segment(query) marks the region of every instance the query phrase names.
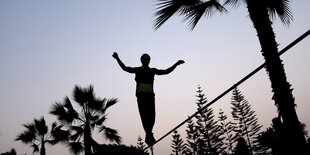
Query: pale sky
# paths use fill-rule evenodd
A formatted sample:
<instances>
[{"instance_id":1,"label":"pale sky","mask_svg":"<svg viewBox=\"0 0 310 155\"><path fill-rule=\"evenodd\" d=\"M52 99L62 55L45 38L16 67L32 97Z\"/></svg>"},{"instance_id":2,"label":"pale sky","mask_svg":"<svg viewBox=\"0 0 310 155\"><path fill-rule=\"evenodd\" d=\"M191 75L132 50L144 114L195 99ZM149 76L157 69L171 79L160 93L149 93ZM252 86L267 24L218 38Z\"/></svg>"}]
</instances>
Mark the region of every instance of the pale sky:
<instances>
[{"instance_id":1,"label":"pale sky","mask_svg":"<svg viewBox=\"0 0 310 155\"><path fill-rule=\"evenodd\" d=\"M250 72L264 62L256 34L246 11L246 6L242 5L237 9L227 8L230 12L226 14L216 14L211 18L205 18L199 22L195 29L191 31L181 17L174 16L159 29L155 31L153 25L156 0L143 1L133 0L129 1L99 0L86 1L76 0L58 0L48 1L32 0L22 1L0 0L0 112L0 153L6 152L13 148L20 154L24 153L31 154L32 149L27 145L14 141L18 133L24 130L22 124L32 122L34 118L45 117L47 124L51 124L57 118L47 113L54 102L62 101L65 96L72 98L72 90L76 84L85 87L93 84L96 96L109 98L116 97L120 101L108 110L108 118L106 125L119 131L125 145L136 145L139 134L144 140L144 133L138 112L135 95L135 85L134 76L121 70L111 55L116 51L127 66L140 66L140 56L144 53L149 53L152 59L149 66L166 69L181 58L186 62L169 75L155 77L156 109L157 115L154 130L155 138L159 138L194 112L196 108L196 96L197 85L201 86L209 101L213 99ZM299 120L307 125L307 130L310 131L310 93L310 52L310 36L285 53L282 57L288 80L294 89L293 93L296 101ZM272 94L269 79L264 69L238 87L256 112L260 124L264 125L263 129L270 126L272 118L277 115L275 106L271 98ZM310 1L305 0L295 1L291 1L294 19L289 27L283 26L278 18L273 25L279 49L282 49L310 28ZM230 93L211 106L217 118L219 109L224 109L225 114L231 117ZM155 145L155 154L171 154L171 135ZM70 154L67 148L61 145L51 146L47 145L47 155ZM184 140L186 136L183 125L179 130ZM95 136L99 143L109 143L103 138Z\"/></svg>"}]
</instances>

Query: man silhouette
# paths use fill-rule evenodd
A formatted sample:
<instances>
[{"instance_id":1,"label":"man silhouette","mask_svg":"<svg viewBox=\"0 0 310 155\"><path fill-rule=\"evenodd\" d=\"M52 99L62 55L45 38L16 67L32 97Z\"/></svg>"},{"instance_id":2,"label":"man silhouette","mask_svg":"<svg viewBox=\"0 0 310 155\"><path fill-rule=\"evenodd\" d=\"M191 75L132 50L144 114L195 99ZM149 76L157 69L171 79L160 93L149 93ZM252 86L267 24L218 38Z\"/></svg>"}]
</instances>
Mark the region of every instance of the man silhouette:
<instances>
[{"instance_id":1,"label":"man silhouette","mask_svg":"<svg viewBox=\"0 0 310 155\"><path fill-rule=\"evenodd\" d=\"M166 69L161 69L151 68L149 67L150 59L151 59L149 55L145 53L141 56L140 60L142 64L142 66L138 67L129 67L127 66L121 61L116 52L114 52L112 56L116 59L120 67L125 71L129 73L134 73L135 75L136 87L136 94L139 112L143 127L146 135L145 138L145 142L150 146L152 146L156 141L154 137L152 132L154 124L155 124L155 95L153 90L154 76L157 75L163 75L171 73L177 66L184 63L183 59L178 61L175 64L170 67Z\"/></svg>"}]
</instances>

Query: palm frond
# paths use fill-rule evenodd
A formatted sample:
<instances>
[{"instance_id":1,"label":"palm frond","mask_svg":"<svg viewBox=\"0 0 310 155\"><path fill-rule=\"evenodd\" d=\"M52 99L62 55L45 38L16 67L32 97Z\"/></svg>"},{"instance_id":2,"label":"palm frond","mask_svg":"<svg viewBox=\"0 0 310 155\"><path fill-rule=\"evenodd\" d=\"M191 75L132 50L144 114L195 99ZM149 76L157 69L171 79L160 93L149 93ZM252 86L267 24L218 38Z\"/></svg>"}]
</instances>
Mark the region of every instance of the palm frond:
<instances>
[{"instance_id":1,"label":"palm frond","mask_svg":"<svg viewBox=\"0 0 310 155\"><path fill-rule=\"evenodd\" d=\"M34 143L30 146L33 147L33 153L38 152L39 152L39 146L36 144Z\"/></svg>"},{"instance_id":2,"label":"palm frond","mask_svg":"<svg viewBox=\"0 0 310 155\"><path fill-rule=\"evenodd\" d=\"M84 135L81 133L73 133L75 134L70 134L72 135L68 138L71 140L77 142L75 141L79 141L79 139Z\"/></svg>"},{"instance_id":3,"label":"palm frond","mask_svg":"<svg viewBox=\"0 0 310 155\"><path fill-rule=\"evenodd\" d=\"M99 120L100 116L98 115L92 114L94 115L91 115L89 119L90 121L90 125L91 129L94 129L96 125L96 122Z\"/></svg>"},{"instance_id":4,"label":"palm frond","mask_svg":"<svg viewBox=\"0 0 310 155\"><path fill-rule=\"evenodd\" d=\"M114 98L106 100L106 103L104 109L103 108L102 113L106 113L105 112L108 108L112 106L118 102L118 99L117 98Z\"/></svg>"},{"instance_id":5,"label":"palm frond","mask_svg":"<svg viewBox=\"0 0 310 155\"><path fill-rule=\"evenodd\" d=\"M83 136L84 129L80 126L71 126L70 129L72 132L71 136L68 138L73 141L77 141L79 138Z\"/></svg>"},{"instance_id":6,"label":"palm frond","mask_svg":"<svg viewBox=\"0 0 310 155\"><path fill-rule=\"evenodd\" d=\"M52 114L56 116L57 116L58 120L65 124L71 124L76 118L77 120L79 116L77 112L72 108L73 109L68 109L63 105L61 103L57 103L57 101L52 107L50 111L50 114ZM66 106L68 107L68 103Z\"/></svg>"},{"instance_id":7,"label":"palm frond","mask_svg":"<svg viewBox=\"0 0 310 155\"><path fill-rule=\"evenodd\" d=\"M240 0L226 0L224 3L224 5L226 5L230 6L234 8L238 7L240 3ZM243 1L244 1L245 0L243 0Z\"/></svg>"},{"instance_id":8,"label":"palm frond","mask_svg":"<svg viewBox=\"0 0 310 155\"><path fill-rule=\"evenodd\" d=\"M35 140L36 136L35 133L31 132L28 130L23 132L19 134L18 134L15 140L15 141L19 141L19 140L24 143L27 144L31 143Z\"/></svg>"},{"instance_id":9,"label":"palm frond","mask_svg":"<svg viewBox=\"0 0 310 155\"><path fill-rule=\"evenodd\" d=\"M92 122L95 122L100 118L99 115L94 115L96 114L92 115L91 115L89 119L91 123Z\"/></svg>"},{"instance_id":10,"label":"palm frond","mask_svg":"<svg viewBox=\"0 0 310 155\"><path fill-rule=\"evenodd\" d=\"M209 0L209 1L198 3L190 7L184 12L185 16L185 20L188 20L189 22L190 29L193 30L203 15L207 15L205 16L210 17L217 11L222 12L227 12L227 10L220 4L215 0Z\"/></svg>"},{"instance_id":11,"label":"palm frond","mask_svg":"<svg viewBox=\"0 0 310 155\"><path fill-rule=\"evenodd\" d=\"M290 1L288 0L274 0L270 1L266 1L266 5L270 15L273 20L275 19L276 15L278 16L284 25L289 25L290 23L293 19L293 17L290 5Z\"/></svg>"},{"instance_id":12,"label":"palm frond","mask_svg":"<svg viewBox=\"0 0 310 155\"><path fill-rule=\"evenodd\" d=\"M70 100L68 97L65 97L64 101L63 106L69 110L74 110L74 109Z\"/></svg>"},{"instance_id":13,"label":"palm frond","mask_svg":"<svg viewBox=\"0 0 310 155\"><path fill-rule=\"evenodd\" d=\"M89 87L83 88L77 85L76 85L73 92L74 100L82 107L83 107L85 103L91 103L95 98L94 99L95 94L94 93L93 87L91 84Z\"/></svg>"},{"instance_id":14,"label":"palm frond","mask_svg":"<svg viewBox=\"0 0 310 155\"><path fill-rule=\"evenodd\" d=\"M30 124L26 124L22 125L30 132L34 133L38 132L36 131L34 123L28 123Z\"/></svg>"},{"instance_id":15,"label":"palm frond","mask_svg":"<svg viewBox=\"0 0 310 155\"><path fill-rule=\"evenodd\" d=\"M176 13L180 11L181 8L184 4L186 0L158 0L161 1L157 4L155 5L159 6L156 8L155 16L157 16L154 22L154 28L155 30L159 28L161 26L171 17Z\"/></svg>"},{"instance_id":16,"label":"palm frond","mask_svg":"<svg viewBox=\"0 0 310 155\"><path fill-rule=\"evenodd\" d=\"M88 103L88 105L89 109L95 112L100 112L103 108L105 105L106 99L94 98L94 99L93 101Z\"/></svg>"},{"instance_id":17,"label":"palm frond","mask_svg":"<svg viewBox=\"0 0 310 155\"><path fill-rule=\"evenodd\" d=\"M65 114L66 116L66 111L64 107L61 103L56 102L55 105L54 103L49 113L54 115L58 117L59 120L63 120L62 116L63 117Z\"/></svg>"},{"instance_id":18,"label":"palm frond","mask_svg":"<svg viewBox=\"0 0 310 155\"><path fill-rule=\"evenodd\" d=\"M53 122L52 125L51 131L52 131L58 126L57 122Z\"/></svg>"},{"instance_id":19,"label":"palm frond","mask_svg":"<svg viewBox=\"0 0 310 155\"><path fill-rule=\"evenodd\" d=\"M75 132L79 132L83 133L84 129L82 126L71 126L70 129Z\"/></svg>"},{"instance_id":20,"label":"palm frond","mask_svg":"<svg viewBox=\"0 0 310 155\"><path fill-rule=\"evenodd\" d=\"M67 142L69 139L70 134L69 130L65 130L61 128L63 128L63 125L58 125L54 122L52 126L53 126L51 131L51 135L53 139L50 143L53 144L55 144L59 142Z\"/></svg>"},{"instance_id":21,"label":"palm frond","mask_svg":"<svg viewBox=\"0 0 310 155\"><path fill-rule=\"evenodd\" d=\"M118 134L117 130L107 127L103 126L100 128L100 132L103 131L104 131L104 134L105 138L112 142L116 142L118 144L122 143L121 142L121 138Z\"/></svg>"},{"instance_id":22,"label":"palm frond","mask_svg":"<svg viewBox=\"0 0 310 155\"><path fill-rule=\"evenodd\" d=\"M106 119L106 115L102 116L100 116L102 117L98 119L95 123L97 125L102 125L103 123Z\"/></svg>"},{"instance_id":23,"label":"palm frond","mask_svg":"<svg viewBox=\"0 0 310 155\"><path fill-rule=\"evenodd\" d=\"M198 0L160 0L161 2L157 4L160 7L157 7L158 12L154 12L156 17L154 26L156 30L172 16L177 13L181 13L179 14L185 16L184 20L188 20L191 30L193 30L196 25L203 15L207 15L209 17L215 13L216 11L223 12L227 12L227 10L217 1L219 0L210 0L206 1Z\"/></svg>"},{"instance_id":24,"label":"palm frond","mask_svg":"<svg viewBox=\"0 0 310 155\"><path fill-rule=\"evenodd\" d=\"M34 119L34 121L35 127L39 135L42 135L40 136L47 134L48 130L48 128L45 121L44 117L39 118L41 119Z\"/></svg>"}]
</instances>

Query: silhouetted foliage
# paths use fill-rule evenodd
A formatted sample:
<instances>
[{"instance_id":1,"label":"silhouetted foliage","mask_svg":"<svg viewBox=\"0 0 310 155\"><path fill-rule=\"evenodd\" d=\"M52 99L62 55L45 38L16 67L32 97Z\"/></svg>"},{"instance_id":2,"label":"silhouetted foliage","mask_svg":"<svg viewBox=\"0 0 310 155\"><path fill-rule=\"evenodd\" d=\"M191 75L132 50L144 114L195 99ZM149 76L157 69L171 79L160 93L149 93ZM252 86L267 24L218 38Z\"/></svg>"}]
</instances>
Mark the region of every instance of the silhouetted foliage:
<instances>
[{"instance_id":1,"label":"silhouetted foliage","mask_svg":"<svg viewBox=\"0 0 310 155\"><path fill-rule=\"evenodd\" d=\"M172 144L171 146L173 150L172 149L173 154L170 155L181 155L186 153L186 149L187 149L185 144L184 143L184 142L177 130L176 129L173 133L172 138L173 136Z\"/></svg>"},{"instance_id":2,"label":"silhouetted foliage","mask_svg":"<svg viewBox=\"0 0 310 155\"><path fill-rule=\"evenodd\" d=\"M222 139L220 136L219 128L217 120L214 119L213 109L209 107L207 107L195 116L196 120L196 124L199 134L200 134L198 144L198 148L197 152L202 155L207 154L218 154L224 150L223 145ZM207 102L207 99L200 86L198 86L197 95L196 94L197 99L197 103L196 101L197 107L198 105L197 111L201 110Z\"/></svg>"},{"instance_id":3,"label":"silhouetted foliage","mask_svg":"<svg viewBox=\"0 0 310 155\"><path fill-rule=\"evenodd\" d=\"M0 155L17 155L17 154L14 148L12 149L8 152L2 153Z\"/></svg>"},{"instance_id":4,"label":"silhouetted foliage","mask_svg":"<svg viewBox=\"0 0 310 155\"><path fill-rule=\"evenodd\" d=\"M144 142L143 141L143 140L139 134L138 139L138 140L136 148L145 152L148 153L146 149L145 151L146 146Z\"/></svg>"},{"instance_id":5,"label":"silhouetted foliage","mask_svg":"<svg viewBox=\"0 0 310 155\"><path fill-rule=\"evenodd\" d=\"M276 117L277 118L272 119L272 125L274 130L273 134L272 149L272 153L275 155L280 155L288 153L289 150L287 149L290 147L289 142L289 138L288 140L287 134L288 134L286 129L280 118Z\"/></svg>"},{"instance_id":6,"label":"silhouetted foliage","mask_svg":"<svg viewBox=\"0 0 310 155\"><path fill-rule=\"evenodd\" d=\"M268 152L266 151L271 150L273 143L274 137L274 133L275 135L273 128L269 127L264 131L262 131L262 132L258 134L257 138L258 144L264 152Z\"/></svg>"},{"instance_id":7,"label":"silhouetted foliage","mask_svg":"<svg viewBox=\"0 0 310 155\"><path fill-rule=\"evenodd\" d=\"M259 151L255 147L257 143L256 138L258 136L258 132L259 132L262 125L258 124L258 119L256 116L255 111L251 110L251 106L248 102L244 97L239 89L237 87L233 90L232 95L233 93L231 104L233 105L232 108L232 114L231 112L233 119L238 122L237 123L236 130L240 136L245 138L249 147L250 152L255 151Z\"/></svg>"},{"instance_id":8,"label":"silhouetted foliage","mask_svg":"<svg viewBox=\"0 0 310 155\"><path fill-rule=\"evenodd\" d=\"M186 148L185 150L186 154L195 154L199 155L210 154L218 154L224 151L225 149L223 146L223 141L222 143L223 138L220 135L220 127L216 124L218 123L214 118L213 110L210 107L202 109L207 102L207 99L200 86L198 86L197 95L196 94L197 100L196 105L198 106L197 110L201 112L196 115L194 121L193 120L189 120L187 124L187 130L186 128L187 138Z\"/></svg>"},{"instance_id":9,"label":"silhouetted foliage","mask_svg":"<svg viewBox=\"0 0 310 155\"><path fill-rule=\"evenodd\" d=\"M103 132L103 136L107 139L112 142L121 143L121 138L118 134L117 130L108 127L104 125L107 116L106 111L108 108L117 103L117 99L113 98L111 99L101 98L95 97L95 96L92 84L88 87L84 88L76 85L73 91L73 97L77 104L81 108L78 110L74 109L71 101L67 96L62 103L56 102L52 107L50 113L57 116L58 120L67 130L70 134L69 138L67 141L70 151L75 154L78 154L84 151L86 155L90 155L95 149L99 145L92 137L92 132L95 128L99 129L99 132Z\"/></svg>"},{"instance_id":10,"label":"silhouetted foliage","mask_svg":"<svg viewBox=\"0 0 310 155\"><path fill-rule=\"evenodd\" d=\"M186 154L188 155L193 154L197 154L198 147L198 143L199 137L200 136L197 128L195 125L195 123L191 120L190 119L187 123L187 127L186 132L187 134L186 149L187 147L185 155Z\"/></svg>"},{"instance_id":11,"label":"silhouetted foliage","mask_svg":"<svg viewBox=\"0 0 310 155\"><path fill-rule=\"evenodd\" d=\"M249 148L244 138L243 137L239 137L237 143L237 145L234 152L235 152L234 155L252 155L250 150L249 149Z\"/></svg>"},{"instance_id":12,"label":"silhouetted foliage","mask_svg":"<svg viewBox=\"0 0 310 155\"><path fill-rule=\"evenodd\" d=\"M226 154L231 154L233 153L233 149L235 145L234 145L236 141L236 136L237 138L235 131L234 132L236 124L230 121L227 121L227 115L225 115L223 111L220 109L218 120L219 124L219 134L223 139L223 149L224 147L223 153Z\"/></svg>"},{"instance_id":13,"label":"silhouetted foliage","mask_svg":"<svg viewBox=\"0 0 310 155\"><path fill-rule=\"evenodd\" d=\"M48 143L53 145L61 141L61 140L56 134L55 136L55 132L59 132L60 128L56 128L56 123L53 123L52 126L51 130L49 131L45 121L44 117L39 118L41 119L34 119L34 121L30 123L22 125L27 129L22 132L18 134L16 139L14 140L16 141L20 141L26 144L31 144L31 146L33 149L33 153L38 152L40 152L40 155L45 155L46 153L45 144ZM65 138L67 137L63 137L61 138Z\"/></svg>"},{"instance_id":14,"label":"silhouetted foliage","mask_svg":"<svg viewBox=\"0 0 310 155\"><path fill-rule=\"evenodd\" d=\"M297 153L298 154L307 154L307 146L305 138L300 127L298 117L295 108L295 101L292 92L291 86L287 80L285 70L279 55L278 48L278 44L275 38L275 34L273 30L271 20L277 16L284 24L289 25L293 18L289 0L225 0L224 5L229 5L236 8L241 2L245 3L248 10L249 16L257 33L258 38L262 49L261 51L265 61L266 67L265 67L271 82L272 91L274 94L272 99L274 100L284 124L288 131L292 147L291 154ZM194 29L201 17L209 17L216 12L226 12L224 6L220 4L218 0L158 0L157 6L155 14L156 18L154 24L154 28L157 29L171 17L175 14L183 16L189 23L190 28Z\"/></svg>"},{"instance_id":15,"label":"silhouetted foliage","mask_svg":"<svg viewBox=\"0 0 310 155\"><path fill-rule=\"evenodd\" d=\"M117 145L113 145L109 144L111 145L99 145L96 150L92 155L149 155L149 153L145 152L144 151L137 148L133 146Z\"/></svg>"},{"instance_id":16,"label":"silhouetted foliage","mask_svg":"<svg viewBox=\"0 0 310 155\"><path fill-rule=\"evenodd\" d=\"M272 122L271 127L268 127L265 131L261 132L257 138L258 141L260 146L265 150L271 149L273 155L278 155L287 153L288 149L286 148L290 147L289 142L287 135L286 130L280 118L276 117L272 120ZM304 132L306 138L308 136L307 133L308 133L306 129L304 128L306 127L304 123L300 123Z\"/></svg>"}]
</instances>

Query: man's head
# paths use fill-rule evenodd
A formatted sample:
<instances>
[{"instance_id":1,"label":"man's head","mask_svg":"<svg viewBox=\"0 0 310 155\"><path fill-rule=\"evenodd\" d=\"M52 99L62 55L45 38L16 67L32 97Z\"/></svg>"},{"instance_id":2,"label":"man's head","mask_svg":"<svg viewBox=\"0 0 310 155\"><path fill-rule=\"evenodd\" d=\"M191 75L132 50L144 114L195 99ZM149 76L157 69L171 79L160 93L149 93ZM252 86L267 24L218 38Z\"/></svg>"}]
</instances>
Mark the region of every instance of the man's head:
<instances>
[{"instance_id":1,"label":"man's head","mask_svg":"<svg viewBox=\"0 0 310 155\"><path fill-rule=\"evenodd\" d=\"M150 60L151 59L149 55L145 53L141 56L140 60L143 66L149 66Z\"/></svg>"}]
</instances>

